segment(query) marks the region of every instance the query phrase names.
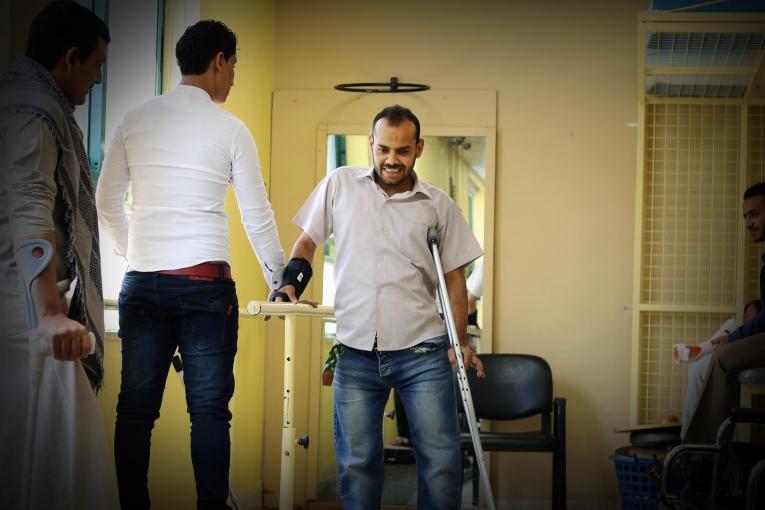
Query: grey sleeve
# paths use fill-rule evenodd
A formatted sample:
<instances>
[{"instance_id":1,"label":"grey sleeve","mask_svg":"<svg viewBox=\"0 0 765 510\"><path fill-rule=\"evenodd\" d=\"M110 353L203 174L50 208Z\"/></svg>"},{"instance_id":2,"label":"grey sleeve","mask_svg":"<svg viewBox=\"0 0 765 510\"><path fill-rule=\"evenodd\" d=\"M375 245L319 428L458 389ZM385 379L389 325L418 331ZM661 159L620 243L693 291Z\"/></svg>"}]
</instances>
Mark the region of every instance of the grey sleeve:
<instances>
[{"instance_id":1,"label":"grey sleeve","mask_svg":"<svg viewBox=\"0 0 765 510\"><path fill-rule=\"evenodd\" d=\"M292 221L295 225L308 235L317 246L322 244L333 232L332 209L334 183L334 179L337 175L334 173L324 177L311 193L302 206Z\"/></svg>"},{"instance_id":2,"label":"grey sleeve","mask_svg":"<svg viewBox=\"0 0 765 510\"><path fill-rule=\"evenodd\" d=\"M16 114L10 116L3 130L7 169L7 183L9 223L14 246L22 239L43 233L53 232L55 228L53 217L57 186L55 180L55 173L58 160L58 150L54 135L45 122L39 118L31 115Z\"/></svg>"}]
</instances>

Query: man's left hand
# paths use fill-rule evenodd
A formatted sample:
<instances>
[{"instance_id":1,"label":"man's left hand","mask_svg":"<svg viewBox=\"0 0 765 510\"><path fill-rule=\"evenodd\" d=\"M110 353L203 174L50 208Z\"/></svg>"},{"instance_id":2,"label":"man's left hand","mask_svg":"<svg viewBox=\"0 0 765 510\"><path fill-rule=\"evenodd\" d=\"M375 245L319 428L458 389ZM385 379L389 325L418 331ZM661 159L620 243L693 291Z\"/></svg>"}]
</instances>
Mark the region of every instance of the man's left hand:
<instances>
[{"instance_id":1,"label":"man's left hand","mask_svg":"<svg viewBox=\"0 0 765 510\"><path fill-rule=\"evenodd\" d=\"M307 299L299 300L296 296L294 285L286 285L283 287L271 292L268 300L278 303L282 303L307 304L315 308L317 307L319 303L313 300ZM289 300L285 300L281 295L274 297L277 292L280 293L286 294ZM270 315L265 315L263 320L267 321L270 319ZM284 320L284 316L279 316L280 319Z\"/></svg>"},{"instance_id":2,"label":"man's left hand","mask_svg":"<svg viewBox=\"0 0 765 510\"><path fill-rule=\"evenodd\" d=\"M460 345L465 368L471 368L475 369L479 378L484 378L485 376L484 366L479 357L475 355L472 349L469 345ZM453 345L448 352L448 357L451 364L456 365L457 361Z\"/></svg>"}]
</instances>

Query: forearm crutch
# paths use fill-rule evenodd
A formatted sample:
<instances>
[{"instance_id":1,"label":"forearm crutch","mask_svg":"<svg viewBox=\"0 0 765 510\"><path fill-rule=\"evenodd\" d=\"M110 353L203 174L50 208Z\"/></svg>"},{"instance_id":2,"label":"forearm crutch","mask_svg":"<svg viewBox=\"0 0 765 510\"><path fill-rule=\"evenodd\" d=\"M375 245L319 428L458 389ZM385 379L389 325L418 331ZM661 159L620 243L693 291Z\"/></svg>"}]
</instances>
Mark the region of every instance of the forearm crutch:
<instances>
[{"instance_id":1,"label":"forearm crutch","mask_svg":"<svg viewBox=\"0 0 765 510\"><path fill-rule=\"evenodd\" d=\"M26 429L27 434L24 460L22 504L20 508L28 508L31 499L31 495L34 464L34 456L38 401L38 397L44 354L43 346L39 339L36 329L38 324L36 312L31 290L32 283L47 266L53 255L52 244L45 240L38 239L24 242L15 251L18 269L24 285L27 315L27 323L30 329L29 338L29 363L28 372L29 396L27 412Z\"/></svg>"},{"instance_id":2,"label":"forearm crutch","mask_svg":"<svg viewBox=\"0 0 765 510\"><path fill-rule=\"evenodd\" d=\"M474 458L478 465L487 508L491 510L495 510L495 505L479 435L475 413L466 370L452 311L447 289L439 252L439 235L436 227L429 227L427 234L427 241L432 253L438 278L438 297L451 343L454 348L458 371L457 376L463 407L467 415L467 420L474 451Z\"/></svg>"}]
</instances>

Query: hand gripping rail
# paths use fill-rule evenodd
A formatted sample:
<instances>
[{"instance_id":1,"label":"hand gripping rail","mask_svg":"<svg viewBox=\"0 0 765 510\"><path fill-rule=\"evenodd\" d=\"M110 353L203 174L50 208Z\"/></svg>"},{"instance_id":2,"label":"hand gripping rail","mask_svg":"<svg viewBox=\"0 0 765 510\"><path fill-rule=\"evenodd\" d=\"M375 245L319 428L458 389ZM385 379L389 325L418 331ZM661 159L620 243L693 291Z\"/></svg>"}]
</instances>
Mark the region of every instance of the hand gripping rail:
<instances>
[{"instance_id":1,"label":"hand gripping rail","mask_svg":"<svg viewBox=\"0 0 765 510\"><path fill-rule=\"evenodd\" d=\"M296 316L307 316L329 318L334 316L333 306L319 306L315 308L307 304L279 303L267 301L250 301L247 306L247 310L250 315L285 315L285 326L283 410L282 447L280 477L279 510L293 510L293 488L295 463L294 456L296 444L307 448L309 443L308 436L295 439L296 433L294 425L294 401L292 397L292 390L294 386L294 358L295 348Z\"/></svg>"},{"instance_id":2,"label":"hand gripping rail","mask_svg":"<svg viewBox=\"0 0 765 510\"><path fill-rule=\"evenodd\" d=\"M457 362L458 372L457 377L464 409L467 414L467 420L475 454L475 460L478 466L487 507L490 510L495 510L495 505L479 435L472 397L467 377L467 373L459 343L459 339L449 298L439 252L439 235L435 227L429 227L427 234L427 241L432 253L438 278L438 296L446 325L449 338L454 349Z\"/></svg>"}]
</instances>

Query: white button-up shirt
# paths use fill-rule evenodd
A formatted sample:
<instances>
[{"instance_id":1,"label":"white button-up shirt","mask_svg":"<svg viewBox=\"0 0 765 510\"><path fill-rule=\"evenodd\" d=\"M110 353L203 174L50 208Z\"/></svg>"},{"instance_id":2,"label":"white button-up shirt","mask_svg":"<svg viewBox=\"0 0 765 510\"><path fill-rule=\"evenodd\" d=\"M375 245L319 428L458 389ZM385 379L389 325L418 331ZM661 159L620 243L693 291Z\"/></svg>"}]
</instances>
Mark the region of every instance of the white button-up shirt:
<instances>
[{"instance_id":1,"label":"white button-up shirt","mask_svg":"<svg viewBox=\"0 0 765 510\"><path fill-rule=\"evenodd\" d=\"M446 334L446 328L438 312L436 301L438 282L435 266L427 241L428 228L435 225L440 235L439 249L444 273L459 268L482 256L482 251L456 204L441 190L416 178L413 190L388 196L375 182L373 168L341 167L323 179L309 197L293 220L318 246L334 232L337 253L335 265L335 314L337 321L337 340L347 346L370 351L377 339L377 349L384 351L408 348L428 339Z\"/></svg>"},{"instance_id":2,"label":"white button-up shirt","mask_svg":"<svg viewBox=\"0 0 765 510\"><path fill-rule=\"evenodd\" d=\"M271 289L278 286L284 264L284 257L264 184L256 145L248 129L240 119L218 107L203 89L187 85L178 85L168 93L152 99L128 113L114 134L109 145L97 189L97 202L101 224L114 238L118 255L125 255L131 267L139 271L154 271L184 268L208 261L229 261L228 218L223 206L229 181L235 191L245 229ZM132 210L129 220L124 204L128 184L132 185Z\"/></svg>"}]
</instances>

